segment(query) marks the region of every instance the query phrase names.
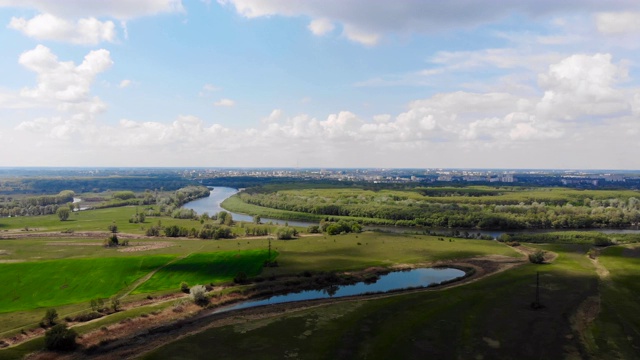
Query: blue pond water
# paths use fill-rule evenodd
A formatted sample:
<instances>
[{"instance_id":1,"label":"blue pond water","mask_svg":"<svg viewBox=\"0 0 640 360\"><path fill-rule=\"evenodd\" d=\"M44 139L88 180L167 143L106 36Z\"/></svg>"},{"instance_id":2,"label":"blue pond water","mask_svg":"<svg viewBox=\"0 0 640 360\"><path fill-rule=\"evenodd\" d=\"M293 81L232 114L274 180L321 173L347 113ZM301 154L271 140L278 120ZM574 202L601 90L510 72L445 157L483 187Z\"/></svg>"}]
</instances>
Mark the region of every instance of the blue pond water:
<instances>
[{"instance_id":1,"label":"blue pond water","mask_svg":"<svg viewBox=\"0 0 640 360\"><path fill-rule=\"evenodd\" d=\"M213 313L218 313L266 305L307 300L312 300L328 298L333 298L391 291L413 287L423 287L462 277L466 274L459 269L447 268L421 268L405 271L399 271L393 272L383 275L374 283L369 283L361 282L350 285L337 286L320 290L308 290L282 295L275 296L265 299L248 301L221 308Z\"/></svg>"}]
</instances>

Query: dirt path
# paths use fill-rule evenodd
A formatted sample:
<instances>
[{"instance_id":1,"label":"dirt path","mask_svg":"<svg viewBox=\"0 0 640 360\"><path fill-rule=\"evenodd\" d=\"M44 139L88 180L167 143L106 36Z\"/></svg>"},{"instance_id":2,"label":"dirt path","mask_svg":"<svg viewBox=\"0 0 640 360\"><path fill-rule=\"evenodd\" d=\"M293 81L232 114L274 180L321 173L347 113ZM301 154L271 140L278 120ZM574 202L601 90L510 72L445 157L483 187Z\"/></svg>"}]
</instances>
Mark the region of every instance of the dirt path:
<instances>
[{"instance_id":1,"label":"dirt path","mask_svg":"<svg viewBox=\"0 0 640 360\"><path fill-rule=\"evenodd\" d=\"M524 255L527 260L528 260L529 255L531 255L540 249L532 248L527 246L521 245L517 246L514 246L510 248L519 253ZM551 263L555 261L558 256L558 254L554 252L548 251L544 251L545 255L544 258L544 262L547 263Z\"/></svg>"}]
</instances>

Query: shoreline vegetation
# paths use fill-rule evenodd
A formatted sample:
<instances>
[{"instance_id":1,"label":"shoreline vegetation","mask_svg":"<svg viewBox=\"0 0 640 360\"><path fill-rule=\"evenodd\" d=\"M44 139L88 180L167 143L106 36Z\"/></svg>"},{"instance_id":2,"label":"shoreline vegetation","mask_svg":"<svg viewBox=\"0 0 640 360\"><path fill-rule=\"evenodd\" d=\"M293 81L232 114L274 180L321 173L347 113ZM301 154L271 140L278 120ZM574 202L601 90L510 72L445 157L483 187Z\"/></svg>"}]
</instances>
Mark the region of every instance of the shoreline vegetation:
<instances>
[{"instance_id":1,"label":"shoreline vegetation","mask_svg":"<svg viewBox=\"0 0 640 360\"><path fill-rule=\"evenodd\" d=\"M221 205L229 211L285 220L324 221L352 220L364 225L374 225L431 228L450 228L475 230L562 229L632 228L640 226L640 193L632 190L583 190L556 188L527 188L505 187L496 188L477 186L461 188L415 188L407 190L368 190L360 188L283 190L281 186L263 186L258 188L249 188L225 200Z\"/></svg>"}]
</instances>

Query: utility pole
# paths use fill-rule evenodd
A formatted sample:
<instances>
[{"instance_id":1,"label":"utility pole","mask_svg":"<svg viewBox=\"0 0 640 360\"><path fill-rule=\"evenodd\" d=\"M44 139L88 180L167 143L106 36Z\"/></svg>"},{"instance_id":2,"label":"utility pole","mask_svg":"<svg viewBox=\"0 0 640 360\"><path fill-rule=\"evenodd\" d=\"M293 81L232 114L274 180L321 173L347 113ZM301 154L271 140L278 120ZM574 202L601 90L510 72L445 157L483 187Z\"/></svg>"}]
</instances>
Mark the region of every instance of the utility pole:
<instances>
[{"instance_id":1,"label":"utility pole","mask_svg":"<svg viewBox=\"0 0 640 360\"><path fill-rule=\"evenodd\" d=\"M532 304L531 302L531 308L535 310L536 310L540 309L544 307L541 303L540 300L540 295L539 276L539 272L536 272L536 291L535 300Z\"/></svg>"}]
</instances>

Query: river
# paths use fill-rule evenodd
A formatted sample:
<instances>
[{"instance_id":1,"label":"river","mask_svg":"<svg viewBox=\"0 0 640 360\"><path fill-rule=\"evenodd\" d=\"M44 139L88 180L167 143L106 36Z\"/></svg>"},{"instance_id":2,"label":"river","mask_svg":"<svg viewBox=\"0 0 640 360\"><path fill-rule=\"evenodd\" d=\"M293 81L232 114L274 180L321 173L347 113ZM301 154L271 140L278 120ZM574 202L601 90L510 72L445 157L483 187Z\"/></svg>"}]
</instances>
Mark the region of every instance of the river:
<instances>
[{"instance_id":1,"label":"river","mask_svg":"<svg viewBox=\"0 0 640 360\"><path fill-rule=\"evenodd\" d=\"M226 187L214 187L210 192L209 197L199 199L186 203L183 207L187 209L191 209L195 211L199 214L206 212L210 215L214 215L221 211L228 211L232 216L233 220L251 222L253 221L253 216L250 215L231 212L221 207L221 203L226 199L239 192L237 189ZM312 222L284 220L267 218L261 218L261 223L271 223L279 225L283 225L287 223L292 226L307 227L310 225L318 225L318 222Z\"/></svg>"},{"instance_id":2,"label":"river","mask_svg":"<svg viewBox=\"0 0 640 360\"><path fill-rule=\"evenodd\" d=\"M192 209L199 214L206 212L210 215L216 214L221 211L226 211L232 214L233 220L240 221L253 222L253 216L245 214L230 212L222 208L220 204L226 199L234 194L239 193L237 189L226 187L214 187L211 191L209 197L199 199L186 203L183 207L188 209ZM636 229L547 229L536 230L534 229L514 230L487 230L465 229L429 229L443 236L450 235L452 231L467 232L471 234L478 234L491 236L495 239L505 233L539 233L563 231L596 231L604 233L629 234L639 234L640 230ZM419 232L426 229L415 227L406 227L384 226L369 225L364 227L365 230L375 230L400 233L409 232ZM268 218L261 218L261 223L271 223L281 225L288 224L292 226L307 227L310 225L318 225L318 222L284 220Z\"/></svg>"}]
</instances>

